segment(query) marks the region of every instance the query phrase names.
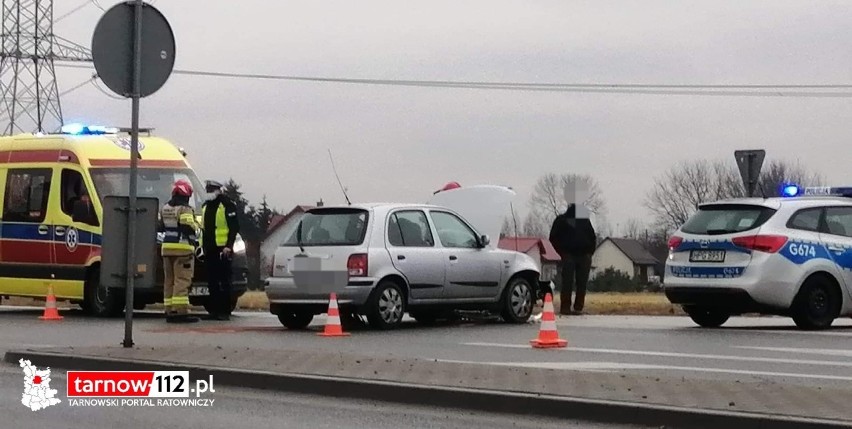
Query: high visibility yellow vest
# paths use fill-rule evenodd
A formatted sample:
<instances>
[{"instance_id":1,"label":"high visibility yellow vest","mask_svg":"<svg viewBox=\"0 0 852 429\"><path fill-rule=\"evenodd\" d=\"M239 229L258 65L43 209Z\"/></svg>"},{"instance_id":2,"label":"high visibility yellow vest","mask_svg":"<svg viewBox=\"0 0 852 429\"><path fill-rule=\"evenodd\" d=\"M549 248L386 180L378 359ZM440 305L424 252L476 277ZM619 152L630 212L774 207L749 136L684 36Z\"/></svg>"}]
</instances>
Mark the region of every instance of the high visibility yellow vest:
<instances>
[{"instance_id":1,"label":"high visibility yellow vest","mask_svg":"<svg viewBox=\"0 0 852 429\"><path fill-rule=\"evenodd\" d=\"M226 212L225 205L220 203L217 210L215 218L215 242L217 247L223 247L227 245L229 233L229 229L226 217ZM206 219L206 213L207 205L204 205L202 209L202 219Z\"/></svg>"},{"instance_id":2,"label":"high visibility yellow vest","mask_svg":"<svg viewBox=\"0 0 852 429\"><path fill-rule=\"evenodd\" d=\"M173 206L166 204L161 211L161 217L164 228L164 238L161 247L161 253L165 256L177 256L190 255L194 254L197 244L198 226L194 218L194 214L191 208L186 206ZM188 228L193 233L186 233Z\"/></svg>"}]
</instances>

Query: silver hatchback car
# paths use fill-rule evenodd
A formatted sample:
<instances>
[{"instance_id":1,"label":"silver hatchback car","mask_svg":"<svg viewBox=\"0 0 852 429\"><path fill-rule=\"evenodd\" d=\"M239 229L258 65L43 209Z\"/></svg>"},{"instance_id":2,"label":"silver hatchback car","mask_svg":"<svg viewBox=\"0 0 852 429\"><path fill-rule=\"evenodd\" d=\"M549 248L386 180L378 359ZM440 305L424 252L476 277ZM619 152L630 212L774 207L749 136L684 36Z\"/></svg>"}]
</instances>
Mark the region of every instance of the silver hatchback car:
<instances>
[{"instance_id":1,"label":"silver hatchback car","mask_svg":"<svg viewBox=\"0 0 852 429\"><path fill-rule=\"evenodd\" d=\"M506 322L524 323L531 315L535 301L551 291L549 282L540 282L540 271L535 261L527 254L498 248L460 213L466 211L487 230L501 225L504 213L499 208L512 190L501 187L475 187L446 191L450 198L435 198L458 202L459 210L432 204L364 204L316 208L307 212L294 232L277 250L274 257L272 276L267 279L266 290L271 310L288 329L306 328L315 315L327 312L329 293L336 292L342 313L366 315L371 327L389 329L399 326L406 312L420 322L430 323L453 310L487 310L500 314Z\"/></svg>"}]
</instances>

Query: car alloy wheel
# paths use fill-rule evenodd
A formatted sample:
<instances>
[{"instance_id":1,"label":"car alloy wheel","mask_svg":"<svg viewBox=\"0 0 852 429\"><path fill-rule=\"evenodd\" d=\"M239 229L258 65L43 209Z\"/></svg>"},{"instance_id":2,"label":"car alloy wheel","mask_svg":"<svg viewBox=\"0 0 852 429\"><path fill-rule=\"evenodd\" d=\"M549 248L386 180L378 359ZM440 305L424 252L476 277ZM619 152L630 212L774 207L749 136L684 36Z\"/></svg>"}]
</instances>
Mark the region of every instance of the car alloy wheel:
<instances>
[{"instance_id":1,"label":"car alloy wheel","mask_svg":"<svg viewBox=\"0 0 852 429\"><path fill-rule=\"evenodd\" d=\"M527 321L531 315L534 303L533 298L533 291L528 280L522 277L514 277L508 284L504 290L503 296L500 302L502 317L506 322L515 323L522 323Z\"/></svg>"},{"instance_id":2,"label":"car alloy wheel","mask_svg":"<svg viewBox=\"0 0 852 429\"><path fill-rule=\"evenodd\" d=\"M396 324L402 319L403 311L403 302L401 294L394 288L387 288L381 294L378 302L379 314L384 322L390 325Z\"/></svg>"},{"instance_id":3,"label":"car alloy wheel","mask_svg":"<svg viewBox=\"0 0 852 429\"><path fill-rule=\"evenodd\" d=\"M510 301L513 313L518 317L523 317L532 312L532 294L527 284L519 282L513 285L510 296Z\"/></svg>"}]
</instances>

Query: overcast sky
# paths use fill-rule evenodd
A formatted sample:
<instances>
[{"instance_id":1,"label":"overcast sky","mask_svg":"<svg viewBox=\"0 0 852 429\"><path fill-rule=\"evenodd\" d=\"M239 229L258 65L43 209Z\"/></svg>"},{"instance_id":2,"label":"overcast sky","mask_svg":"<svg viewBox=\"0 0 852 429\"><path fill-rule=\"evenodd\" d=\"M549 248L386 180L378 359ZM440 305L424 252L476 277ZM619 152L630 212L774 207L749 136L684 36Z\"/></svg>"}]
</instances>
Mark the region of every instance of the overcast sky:
<instances>
[{"instance_id":1,"label":"overcast sky","mask_svg":"<svg viewBox=\"0 0 852 429\"><path fill-rule=\"evenodd\" d=\"M733 159L734 149L766 148L768 157L795 160L820 171L833 183L852 184L852 162L848 147L852 133L852 98L719 97L558 93L370 86L229 79L173 75L162 90L142 102L142 124L185 148L201 178L236 178L252 200L266 194L272 204L286 211L297 204L344 202L328 161L327 148L333 151L338 171L354 201L422 202L447 181L456 180L463 185L500 184L514 186L524 207L536 178L544 172L590 173L601 182L613 225L648 215L641 204L655 177L676 162L700 157ZM849 1L504 1L382 1L158 0L154 3L171 22L177 39L177 68L216 71L361 78L596 83L802 84L849 83L852 66L850 51L852 12ZM110 99L90 85L62 99L66 121L129 125L130 102ZM56 33L88 47L101 10L92 4L55 25ZM60 90L74 86L91 75L86 70L58 69ZM81 4L78 0L55 1L56 17Z\"/></svg>"}]
</instances>

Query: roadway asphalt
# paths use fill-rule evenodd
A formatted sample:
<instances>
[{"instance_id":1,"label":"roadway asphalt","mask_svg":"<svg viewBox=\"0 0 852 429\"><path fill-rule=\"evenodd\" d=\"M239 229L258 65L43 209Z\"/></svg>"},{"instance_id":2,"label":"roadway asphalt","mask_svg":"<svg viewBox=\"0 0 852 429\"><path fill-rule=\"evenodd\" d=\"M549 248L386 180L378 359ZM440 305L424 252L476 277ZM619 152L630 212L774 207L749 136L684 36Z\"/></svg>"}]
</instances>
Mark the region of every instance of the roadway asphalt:
<instances>
[{"instance_id":1,"label":"roadway asphalt","mask_svg":"<svg viewBox=\"0 0 852 429\"><path fill-rule=\"evenodd\" d=\"M852 338L852 319L836 320L834 329L817 332L799 331L790 319L771 317L731 319L722 329L700 329L686 317L584 316L558 319L559 335L570 343L565 349L543 351L531 349L528 342L538 334L539 324L511 325L490 322L466 323L429 327L410 322L397 331L383 332L355 328L350 337L330 339L317 337L314 332L322 328L323 318L316 319L311 332L286 331L275 317L264 313L238 313L231 322L204 321L195 325L167 325L158 314L149 312L137 315L134 338L137 345L212 344L263 349L331 350L373 356L415 357L451 361L576 370L638 373L648 375L673 375L691 379L720 379L847 388L852 380L852 351L847 345ZM41 310L0 307L0 351L32 347L77 346L112 346L120 344L123 337L123 319L107 320L87 318L74 311L64 312L65 320L56 323L37 320Z\"/></svg>"},{"instance_id":2,"label":"roadway asphalt","mask_svg":"<svg viewBox=\"0 0 852 429\"><path fill-rule=\"evenodd\" d=\"M13 422L17 429L66 428L71 429L119 427L129 429L147 429L163 427L178 427L182 429L249 428L275 428L282 427L295 429L354 428L397 429L403 428L530 429L584 428L597 429L619 429L638 428L633 426L601 425L524 416L524 417L479 413L461 410L399 405L368 401L344 400L313 396L286 394L221 386L216 388L216 392L206 396L215 400L211 407L135 407L131 408L71 406L64 396L65 372L53 369L51 387L60 391L61 403L34 413L19 402L23 388L23 378L20 368L0 364L0 414L6 422Z\"/></svg>"}]
</instances>

